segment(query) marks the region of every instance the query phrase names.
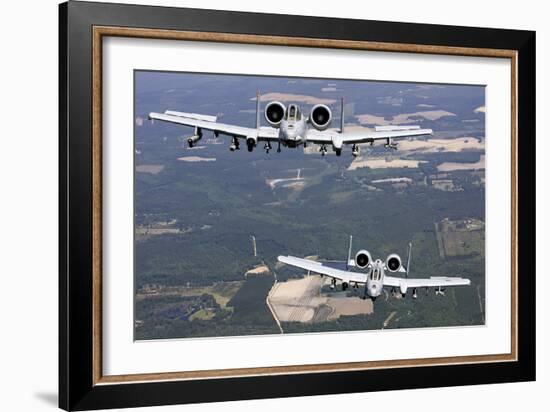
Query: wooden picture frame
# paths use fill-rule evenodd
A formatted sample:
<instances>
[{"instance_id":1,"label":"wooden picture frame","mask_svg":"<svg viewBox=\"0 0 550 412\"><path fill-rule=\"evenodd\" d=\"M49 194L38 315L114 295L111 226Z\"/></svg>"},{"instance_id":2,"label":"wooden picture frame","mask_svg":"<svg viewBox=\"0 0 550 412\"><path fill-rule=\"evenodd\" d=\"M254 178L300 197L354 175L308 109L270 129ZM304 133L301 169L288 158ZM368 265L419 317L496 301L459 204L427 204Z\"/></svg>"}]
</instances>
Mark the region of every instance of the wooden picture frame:
<instances>
[{"instance_id":1,"label":"wooden picture frame","mask_svg":"<svg viewBox=\"0 0 550 412\"><path fill-rule=\"evenodd\" d=\"M78 2L60 4L60 104L59 183L60 189L59 306L59 376L59 407L68 410L79 410L327 394L535 380L535 32L296 16ZM511 175L512 188L510 225L512 229L511 256L511 352L506 354L322 364L108 376L102 375L102 206L102 125L102 40L105 36L323 48L489 57L510 59L512 70L511 138L512 142Z\"/></svg>"}]
</instances>

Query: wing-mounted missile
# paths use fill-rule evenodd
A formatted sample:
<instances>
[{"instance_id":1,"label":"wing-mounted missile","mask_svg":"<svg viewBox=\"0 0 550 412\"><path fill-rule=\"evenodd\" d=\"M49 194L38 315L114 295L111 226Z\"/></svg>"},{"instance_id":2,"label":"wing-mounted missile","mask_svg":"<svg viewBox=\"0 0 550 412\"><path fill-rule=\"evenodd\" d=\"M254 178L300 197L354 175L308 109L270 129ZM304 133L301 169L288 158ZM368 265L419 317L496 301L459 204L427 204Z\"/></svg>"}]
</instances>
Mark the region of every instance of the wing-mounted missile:
<instances>
[{"instance_id":1,"label":"wing-mounted missile","mask_svg":"<svg viewBox=\"0 0 550 412\"><path fill-rule=\"evenodd\" d=\"M319 104L314 106L311 110L308 120L311 125L316 129L320 131L326 130L330 126L332 118L332 113L330 109L327 105Z\"/></svg>"},{"instance_id":2,"label":"wing-mounted missile","mask_svg":"<svg viewBox=\"0 0 550 412\"><path fill-rule=\"evenodd\" d=\"M273 127L279 127L283 119L286 109L286 108L282 103L277 101L274 101L267 104L265 108L264 113L265 118L269 124Z\"/></svg>"},{"instance_id":3,"label":"wing-mounted missile","mask_svg":"<svg viewBox=\"0 0 550 412\"><path fill-rule=\"evenodd\" d=\"M232 140L231 144L229 148L231 152L238 150L240 150L239 143L239 141L237 137L233 137Z\"/></svg>"},{"instance_id":4,"label":"wing-mounted missile","mask_svg":"<svg viewBox=\"0 0 550 412\"><path fill-rule=\"evenodd\" d=\"M386 142L384 145L385 148L394 149L392 150L397 150L398 146L397 147L397 143L394 142L392 138L388 138L387 137Z\"/></svg>"}]
</instances>

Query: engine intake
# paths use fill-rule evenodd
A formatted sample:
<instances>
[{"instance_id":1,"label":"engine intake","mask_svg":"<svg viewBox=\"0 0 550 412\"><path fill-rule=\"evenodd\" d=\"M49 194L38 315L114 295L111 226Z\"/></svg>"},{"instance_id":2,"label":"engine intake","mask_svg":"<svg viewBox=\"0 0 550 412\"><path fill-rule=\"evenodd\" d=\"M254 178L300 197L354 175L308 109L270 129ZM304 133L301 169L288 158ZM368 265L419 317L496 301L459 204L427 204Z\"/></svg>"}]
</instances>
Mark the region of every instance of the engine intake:
<instances>
[{"instance_id":1,"label":"engine intake","mask_svg":"<svg viewBox=\"0 0 550 412\"><path fill-rule=\"evenodd\" d=\"M283 119L285 113L286 107L280 102L275 101L270 103L265 107L264 114L267 121L270 125L274 127L278 127Z\"/></svg>"},{"instance_id":2,"label":"engine intake","mask_svg":"<svg viewBox=\"0 0 550 412\"><path fill-rule=\"evenodd\" d=\"M332 119L332 115L331 111L329 107L323 104L319 104L314 106L311 110L309 118L310 123L312 124L314 128L321 131L327 129L330 125Z\"/></svg>"},{"instance_id":3,"label":"engine intake","mask_svg":"<svg viewBox=\"0 0 550 412\"><path fill-rule=\"evenodd\" d=\"M355 256L355 265L360 268L366 268L370 263L372 259L370 253L366 250L360 250Z\"/></svg>"},{"instance_id":4,"label":"engine intake","mask_svg":"<svg viewBox=\"0 0 550 412\"><path fill-rule=\"evenodd\" d=\"M387 258L385 263L386 267L390 272L394 272L398 271L401 267L401 261L400 257L396 254L392 254L387 257Z\"/></svg>"}]
</instances>

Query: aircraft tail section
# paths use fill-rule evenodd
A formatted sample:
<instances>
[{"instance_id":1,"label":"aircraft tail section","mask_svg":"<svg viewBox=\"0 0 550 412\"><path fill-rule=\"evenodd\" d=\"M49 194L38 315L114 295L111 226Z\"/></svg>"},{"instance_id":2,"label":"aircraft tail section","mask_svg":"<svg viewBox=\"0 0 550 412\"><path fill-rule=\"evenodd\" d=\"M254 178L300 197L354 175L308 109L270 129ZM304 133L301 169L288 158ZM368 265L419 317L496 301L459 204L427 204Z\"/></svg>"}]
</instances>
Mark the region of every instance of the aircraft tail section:
<instances>
[{"instance_id":1,"label":"aircraft tail section","mask_svg":"<svg viewBox=\"0 0 550 412\"><path fill-rule=\"evenodd\" d=\"M345 116L344 107L344 99L342 96L341 101L341 114L340 129L340 133L344 133Z\"/></svg>"},{"instance_id":2,"label":"aircraft tail section","mask_svg":"<svg viewBox=\"0 0 550 412\"><path fill-rule=\"evenodd\" d=\"M260 125L260 105L261 101L260 96L260 92L258 89L256 96L256 129L259 129Z\"/></svg>"},{"instance_id":3,"label":"aircraft tail section","mask_svg":"<svg viewBox=\"0 0 550 412\"><path fill-rule=\"evenodd\" d=\"M354 236L350 235L348 253L348 255L346 263L346 269L349 269L350 266L355 266L355 262L351 260L352 247L352 243L353 237Z\"/></svg>"},{"instance_id":4,"label":"aircraft tail section","mask_svg":"<svg viewBox=\"0 0 550 412\"><path fill-rule=\"evenodd\" d=\"M412 247L412 242L410 242L408 246L408 255L406 271L406 277L408 277L410 268L411 257Z\"/></svg>"}]
</instances>

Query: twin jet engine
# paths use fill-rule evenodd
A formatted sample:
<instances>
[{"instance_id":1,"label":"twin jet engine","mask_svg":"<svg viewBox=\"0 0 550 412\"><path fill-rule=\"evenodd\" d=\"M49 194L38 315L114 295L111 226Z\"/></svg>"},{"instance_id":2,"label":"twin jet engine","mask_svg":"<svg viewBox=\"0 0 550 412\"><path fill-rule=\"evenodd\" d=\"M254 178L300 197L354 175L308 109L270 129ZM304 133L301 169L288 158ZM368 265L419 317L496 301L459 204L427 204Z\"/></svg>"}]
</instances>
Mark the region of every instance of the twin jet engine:
<instances>
[{"instance_id":1,"label":"twin jet engine","mask_svg":"<svg viewBox=\"0 0 550 412\"><path fill-rule=\"evenodd\" d=\"M361 269L367 268L372 262L371 254L366 250L360 250L355 256L355 266ZM402 263L401 259L398 255L394 253L389 255L386 259L385 264L386 269L391 272L396 272L402 267Z\"/></svg>"},{"instance_id":2,"label":"twin jet engine","mask_svg":"<svg viewBox=\"0 0 550 412\"><path fill-rule=\"evenodd\" d=\"M307 120L315 129L321 131L325 130L330 126L332 119L332 113L329 107L323 104L318 104L313 107ZM288 116L287 109L283 103L276 101L268 103L264 110L264 117L270 126L278 128L285 117ZM290 119L293 120L300 120L298 119Z\"/></svg>"}]
</instances>

